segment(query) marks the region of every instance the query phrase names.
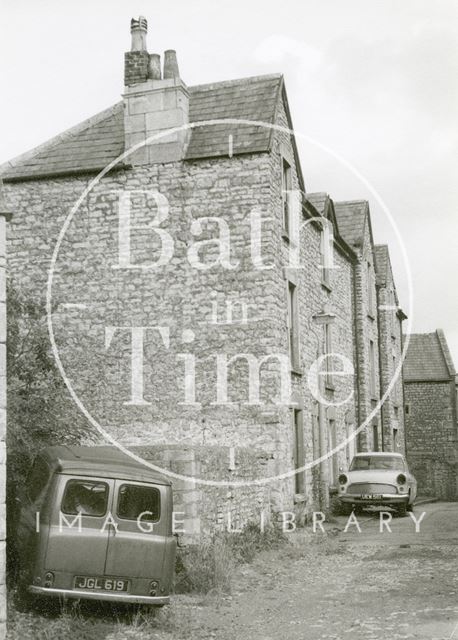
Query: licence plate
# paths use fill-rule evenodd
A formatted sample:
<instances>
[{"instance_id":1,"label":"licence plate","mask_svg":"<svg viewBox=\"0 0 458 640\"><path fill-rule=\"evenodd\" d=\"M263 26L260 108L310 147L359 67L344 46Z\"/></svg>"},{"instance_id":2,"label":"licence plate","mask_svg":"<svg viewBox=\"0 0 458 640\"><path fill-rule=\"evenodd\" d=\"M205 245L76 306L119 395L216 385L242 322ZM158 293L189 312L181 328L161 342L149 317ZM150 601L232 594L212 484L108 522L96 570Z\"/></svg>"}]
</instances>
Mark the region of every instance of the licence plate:
<instances>
[{"instance_id":1,"label":"licence plate","mask_svg":"<svg viewBox=\"0 0 458 640\"><path fill-rule=\"evenodd\" d=\"M361 497L363 499L381 499L383 495L379 494L362 494Z\"/></svg>"},{"instance_id":2,"label":"licence plate","mask_svg":"<svg viewBox=\"0 0 458 640\"><path fill-rule=\"evenodd\" d=\"M129 580L114 578L94 577L88 576L76 576L74 581L75 589L83 589L93 591L104 591L127 592L129 588Z\"/></svg>"}]
</instances>

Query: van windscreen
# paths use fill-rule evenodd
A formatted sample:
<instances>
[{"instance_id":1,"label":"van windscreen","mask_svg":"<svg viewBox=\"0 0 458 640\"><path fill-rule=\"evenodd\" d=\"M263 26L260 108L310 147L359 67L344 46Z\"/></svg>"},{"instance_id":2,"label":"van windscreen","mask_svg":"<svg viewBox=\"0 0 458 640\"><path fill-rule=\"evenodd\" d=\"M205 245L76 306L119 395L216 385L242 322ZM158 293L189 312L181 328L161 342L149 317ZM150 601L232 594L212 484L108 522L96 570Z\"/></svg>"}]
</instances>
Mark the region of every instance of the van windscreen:
<instances>
[{"instance_id":1,"label":"van windscreen","mask_svg":"<svg viewBox=\"0 0 458 640\"><path fill-rule=\"evenodd\" d=\"M63 513L76 515L78 514L90 516L100 517L105 515L107 507L108 491L108 484L101 482L86 480L72 479L67 482L61 508Z\"/></svg>"},{"instance_id":2,"label":"van windscreen","mask_svg":"<svg viewBox=\"0 0 458 640\"><path fill-rule=\"evenodd\" d=\"M140 516L143 521L155 522L160 519L160 493L157 488L137 485L124 484L119 488L117 516L124 519L137 520Z\"/></svg>"}]
</instances>

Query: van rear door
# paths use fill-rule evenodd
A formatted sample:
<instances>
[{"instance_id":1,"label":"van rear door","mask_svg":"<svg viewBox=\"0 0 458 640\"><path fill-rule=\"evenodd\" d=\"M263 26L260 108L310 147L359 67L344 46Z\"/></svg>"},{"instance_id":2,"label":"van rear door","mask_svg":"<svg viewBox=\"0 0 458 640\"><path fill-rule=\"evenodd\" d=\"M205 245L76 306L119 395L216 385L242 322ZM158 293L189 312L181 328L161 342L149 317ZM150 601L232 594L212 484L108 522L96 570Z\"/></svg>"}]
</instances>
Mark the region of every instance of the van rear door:
<instances>
[{"instance_id":1,"label":"van rear door","mask_svg":"<svg viewBox=\"0 0 458 640\"><path fill-rule=\"evenodd\" d=\"M117 526L110 527L105 569L105 576L125 576L141 578L160 579L164 560L169 506L166 500L166 487L138 481L115 480L114 495L112 513Z\"/></svg>"},{"instance_id":2,"label":"van rear door","mask_svg":"<svg viewBox=\"0 0 458 640\"><path fill-rule=\"evenodd\" d=\"M68 573L74 576L88 576L92 577L103 576L104 572L109 533L109 527L105 526L108 515L114 488L114 479L74 476L61 474L57 490L57 495L49 533L45 565L47 570Z\"/></svg>"}]
</instances>

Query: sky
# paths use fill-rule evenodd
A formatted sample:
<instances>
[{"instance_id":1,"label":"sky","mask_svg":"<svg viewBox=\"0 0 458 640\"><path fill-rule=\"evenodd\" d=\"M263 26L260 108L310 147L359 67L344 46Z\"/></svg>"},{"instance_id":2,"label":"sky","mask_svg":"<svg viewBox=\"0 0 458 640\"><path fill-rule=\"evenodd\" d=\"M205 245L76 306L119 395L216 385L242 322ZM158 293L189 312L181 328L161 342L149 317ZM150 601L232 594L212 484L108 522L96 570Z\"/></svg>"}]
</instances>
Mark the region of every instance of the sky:
<instances>
[{"instance_id":1,"label":"sky","mask_svg":"<svg viewBox=\"0 0 458 640\"><path fill-rule=\"evenodd\" d=\"M284 74L294 129L297 137L307 192L326 191L334 200L367 198L370 202L375 243L389 243L401 307L408 313L413 332L430 332L443 327L458 369L458 211L457 153L458 73L458 3L454 0L275 0L218 0L171 0L161 3L150 0L3 0L0 9L0 69L4 89L0 109L0 163L29 149L118 101L123 89L123 52L130 49L130 18L145 15L148 20L148 50L153 53L176 48L182 78L188 85L277 72Z\"/></svg>"}]
</instances>

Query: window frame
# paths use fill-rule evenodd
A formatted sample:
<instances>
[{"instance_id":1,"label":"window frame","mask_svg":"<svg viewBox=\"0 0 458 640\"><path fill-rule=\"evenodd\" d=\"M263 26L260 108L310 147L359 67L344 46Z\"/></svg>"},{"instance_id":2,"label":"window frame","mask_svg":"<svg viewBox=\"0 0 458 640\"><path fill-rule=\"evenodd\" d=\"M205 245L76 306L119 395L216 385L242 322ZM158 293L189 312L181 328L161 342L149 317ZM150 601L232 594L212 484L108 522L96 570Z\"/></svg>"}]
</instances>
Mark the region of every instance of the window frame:
<instances>
[{"instance_id":1,"label":"window frame","mask_svg":"<svg viewBox=\"0 0 458 640\"><path fill-rule=\"evenodd\" d=\"M375 344L374 340L369 339L369 378L370 394L373 400L377 395L376 372L376 363Z\"/></svg>"},{"instance_id":2,"label":"window frame","mask_svg":"<svg viewBox=\"0 0 458 640\"><path fill-rule=\"evenodd\" d=\"M71 478L66 482L62 497L60 504L60 509L61 513L68 515L85 517L98 518L103 518L107 515L108 507L110 500L110 484L104 480L100 480L92 478L86 478L80 477L78 478ZM67 491L69 486L72 483L91 483L95 484L104 485L106 489L106 494L105 509L103 514L98 515L79 512L75 512L65 511L63 508Z\"/></svg>"},{"instance_id":3,"label":"window frame","mask_svg":"<svg viewBox=\"0 0 458 640\"><path fill-rule=\"evenodd\" d=\"M121 496L121 491L123 487L135 487L143 489L154 490L158 496L158 501L159 505L157 519L151 520L143 520L146 522L154 524L159 522L161 520L162 510L162 506L161 491L157 486L138 483L132 482L123 482L119 487L117 493L116 516L118 519L129 522L138 522L139 513L135 518L121 516L119 512L119 507Z\"/></svg>"},{"instance_id":4,"label":"window frame","mask_svg":"<svg viewBox=\"0 0 458 640\"><path fill-rule=\"evenodd\" d=\"M299 299L298 298L298 284L290 279L287 279L287 306L288 328L288 338L290 358L290 366L293 371L299 371L300 367L300 337L299 333L300 329Z\"/></svg>"},{"instance_id":5,"label":"window frame","mask_svg":"<svg viewBox=\"0 0 458 640\"><path fill-rule=\"evenodd\" d=\"M300 408L293 408L292 414L294 445L294 463L296 472L294 477L295 479L295 494L305 494L305 471L303 468L305 464L305 448L304 437L303 410ZM299 473L297 469L303 469Z\"/></svg>"},{"instance_id":6,"label":"window frame","mask_svg":"<svg viewBox=\"0 0 458 640\"><path fill-rule=\"evenodd\" d=\"M291 226L291 207L290 194L292 190L292 167L289 161L283 156L281 156L281 166L282 210L282 227L283 235L289 239Z\"/></svg>"}]
</instances>

